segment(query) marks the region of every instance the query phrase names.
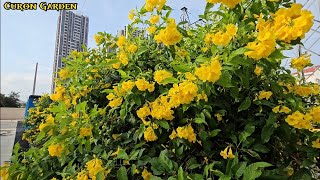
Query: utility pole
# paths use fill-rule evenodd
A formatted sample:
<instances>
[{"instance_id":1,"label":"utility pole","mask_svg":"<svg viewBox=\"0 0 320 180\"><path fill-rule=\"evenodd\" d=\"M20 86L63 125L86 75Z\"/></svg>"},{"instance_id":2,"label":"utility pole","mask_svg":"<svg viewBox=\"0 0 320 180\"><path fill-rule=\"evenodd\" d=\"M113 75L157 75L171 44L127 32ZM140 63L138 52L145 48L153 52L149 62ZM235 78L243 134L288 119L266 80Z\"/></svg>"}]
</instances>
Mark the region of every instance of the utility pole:
<instances>
[{"instance_id":1,"label":"utility pole","mask_svg":"<svg viewBox=\"0 0 320 180\"><path fill-rule=\"evenodd\" d=\"M38 67L38 63L37 61L36 65L34 79L33 86L33 90L32 95L35 95L35 88L36 84L37 72Z\"/></svg>"},{"instance_id":2,"label":"utility pole","mask_svg":"<svg viewBox=\"0 0 320 180\"><path fill-rule=\"evenodd\" d=\"M180 9L183 11L181 16L180 17L180 18L182 22L186 21L188 23L183 25L184 29L187 29L189 27L190 23L189 14L188 16L188 11L187 7L184 7Z\"/></svg>"},{"instance_id":3,"label":"utility pole","mask_svg":"<svg viewBox=\"0 0 320 180\"><path fill-rule=\"evenodd\" d=\"M300 58L301 55L301 44L299 44L298 47L298 54ZM302 70L301 74L302 72L302 77L303 83L305 83L305 79L304 70L303 68Z\"/></svg>"}]
</instances>

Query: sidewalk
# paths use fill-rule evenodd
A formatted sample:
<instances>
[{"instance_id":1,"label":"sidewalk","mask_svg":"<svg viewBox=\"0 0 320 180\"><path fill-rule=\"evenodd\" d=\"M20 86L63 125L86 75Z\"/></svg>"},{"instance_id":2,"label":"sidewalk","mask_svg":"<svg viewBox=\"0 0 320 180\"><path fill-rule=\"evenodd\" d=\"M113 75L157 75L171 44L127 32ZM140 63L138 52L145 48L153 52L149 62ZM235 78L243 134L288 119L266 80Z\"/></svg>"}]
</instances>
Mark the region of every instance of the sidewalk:
<instances>
[{"instance_id":1,"label":"sidewalk","mask_svg":"<svg viewBox=\"0 0 320 180\"><path fill-rule=\"evenodd\" d=\"M0 161L2 166L5 161L10 161L10 157L11 157L14 144L15 136L16 132L17 122L20 120L0 120L0 142L1 146L0 153Z\"/></svg>"}]
</instances>

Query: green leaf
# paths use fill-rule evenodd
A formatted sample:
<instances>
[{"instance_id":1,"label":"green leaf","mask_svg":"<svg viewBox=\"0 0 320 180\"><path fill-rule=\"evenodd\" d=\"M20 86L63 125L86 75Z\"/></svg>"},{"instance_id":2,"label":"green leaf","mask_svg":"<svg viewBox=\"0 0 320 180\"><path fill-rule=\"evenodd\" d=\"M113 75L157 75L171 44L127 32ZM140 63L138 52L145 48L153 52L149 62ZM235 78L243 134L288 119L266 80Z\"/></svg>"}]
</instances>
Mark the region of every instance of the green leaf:
<instances>
[{"instance_id":1,"label":"green leaf","mask_svg":"<svg viewBox=\"0 0 320 180\"><path fill-rule=\"evenodd\" d=\"M204 15L204 16L207 20L208 14L210 11L210 9L215 5L211 3L207 3L205 8Z\"/></svg>"},{"instance_id":2,"label":"green leaf","mask_svg":"<svg viewBox=\"0 0 320 180\"><path fill-rule=\"evenodd\" d=\"M163 128L168 130L169 128L170 130L170 127L167 121L157 121L155 122Z\"/></svg>"},{"instance_id":3,"label":"green leaf","mask_svg":"<svg viewBox=\"0 0 320 180\"><path fill-rule=\"evenodd\" d=\"M166 171L170 173L173 169L173 165L172 161L168 158L166 154L167 154L167 150L162 150L164 151L161 151L159 158L159 162L161 166L165 168Z\"/></svg>"},{"instance_id":4,"label":"green leaf","mask_svg":"<svg viewBox=\"0 0 320 180\"><path fill-rule=\"evenodd\" d=\"M117 176L118 180L128 180L126 168L123 166L117 171Z\"/></svg>"},{"instance_id":5,"label":"green leaf","mask_svg":"<svg viewBox=\"0 0 320 180\"><path fill-rule=\"evenodd\" d=\"M267 143L270 139L270 138L274 131L276 129L274 125L276 121L277 115L274 113L270 113L269 117L266 122L266 124L263 128L261 133L261 137L262 143Z\"/></svg>"},{"instance_id":6,"label":"green leaf","mask_svg":"<svg viewBox=\"0 0 320 180\"><path fill-rule=\"evenodd\" d=\"M140 55L146 52L147 50L148 52L148 47L144 46L142 48L141 46L138 50L136 54L139 56Z\"/></svg>"},{"instance_id":7,"label":"green leaf","mask_svg":"<svg viewBox=\"0 0 320 180\"><path fill-rule=\"evenodd\" d=\"M251 164L245 168L244 174L243 176L243 180L253 180L259 177L262 173L262 171L258 169L260 168L269 167L273 165L266 162L257 162L252 164Z\"/></svg>"},{"instance_id":8,"label":"green leaf","mask_svg":"<svg viewBox=\"0 0 320 180\"><path fill-rule=\"evenodd\" d=\"M245 170L247 163L248 162L241 162L241 164L239 168L236 172L236 178L239 179L243 174Z\"/></svg>"},{"instance_id":9,"label":"green leaf","mask_svg":"<svg viewBox=\"0 0 320 180\"><path fill-rule=\"evenodd\" d=\"M222 131L219 129L214 129L216 130L212 130L209 135L210 137L214 137L218 135L219 131L220 132Z\"/></svg>"},{"instance_id":10,"label":"green leaf","mask_svg":"<svg viewBox=\"0 0 320 180\"><path fill-rule=\"evenodd\" d=\"M198 63L202 63L207 62L211 59L210 58L204 57L201 55L197 57L195 61Z\"/></svg>"},{"instance_id":11,"label":"green leaf","mask_svg":"<svg viewBox=\"0 0 320 180\"><path fill-rule=\"evenodd\" d=\"M288 56L283 55L282 51L278 49L276 49L273 53L269 55L268 59L277 59L275 60L281 59L281 60L289 57L286 57Z\"/></svg>"},{"instance_id":12,"label":"green leaf","mask_svg":"<svg viewBox=\"0 0 320 180\"><path fill-rule=\"evenodd\" d=\"M106 66L110 66L116 63L121 62L117 59L113 59L109 61L106 63Z\"/></svg>"},{"instance_id":13,"label":"green leaf","mask_svg":"<svg viewBox=\"0 0 320 180\"><path fill-rule=\"evenodd\" d=\"M218 84L226 88L233 87L231 81L231 79L232 77L228 71L223 71L221 76L219 80L217 82Z\"/></svg>"},{"instance_id":14,"label":"green leaf","mask_svg":"<svg viewBox=\"0 0 320 180\"><path fill-rule=\"evenodd\" d=\"M46 132L45 131L41 131L38 135L36 141L40 141L46 136Z\"/></svg>"},{"instance_id":15,"label":"green leaf","mask_svg":"<svg viewBox=\"0 0 320 180\"><path fill-rule=\"evenodd\" d=\"M123 78L127 77L127 75L125 71L121 70L117 70L117 72L119 72L121 76L121 78Z\"/></svg>"},{"instance_id":16,"label":"green leaf","mask_svg":"<svg viewBox=\"0 0 320 180\"><path fill-rule=\"evenodd\" d=\"M236 50L231 53L229 57L229 61L233 59L235 57L239 55L241 55L250 50L247 48L240 48Z\"/></svg>"},{"instance_id":17,"label":"green leaf","mask_svg":"<svg viewBox=\"0 0 320 180\"><path fill-rule=\"evenodd\" d=\"M141 123L140 127L135 133L133 137L133 138L136 143L137 140L141 138L145 130L145 126L142 124Z\"/></svg>"},{"instance_id":18,"label":"green leaf","mask_svg":"<svg viewBox=\"0 0 320 180\"><path fill-rule=\"evenodd\" d=\"M104 180L104 171L99 171L101 172L97 173L96 178L98 180Z\"/></svg>"},{"instance_id":19,"label":"green leaf","mask_svg":"<svg viewBox=\"0 0 320 180\"><path fill-rule=\"evenodd\" d=\"M246 140L248 136L249 137L255 130L255 126L251 124L247 124L245 127L244 131L240 133L239 138L240 142L242 142Z\"/></svg>"},{"instance_id":20,"label":"green leaf","mask_svg":"<svg viewBox=\"0 0 320 180\"><path fill-rule=\"evenodd\" d=\"M185 64L171 64L172 67L175 71L183 73L190 72L191 71L191 67Z\"/></svg>"},{"instance_id":21,"label":"green leaf","mask_svg":"<svg viewBox=\"0 0 320 180\"><path fill-rule=\"evenodd\" d=\"M260 144L256 144L253 146L253 150L258 151L256 152L267 153L270 151L267 146Z\"/></svg>"},{"instance_id":22,"label":"green leaf","mask_svg":"<svg viewBox=\"0 0 320 180\"><path fill-rule=\"evenodd\" d=\"M162 83L171 84L179 83L180 81L177 79L173 77L169 77L171 78L167 78L162 81Z\"/></svg>"},{"instance_id":23,"label":"green leaf","mask_svg":"<svg viewBox=\"0 0 320 180\"><path fill-rule=\"evenodd\" d=\"M240 105L238 109L238 112L245 110L246 110L250 107L251 103L251 101L250 97L246 97L246 98Z\"/></svg>"},{"instance_id":24,"label":"green leaf","mask_svg":"<svg viewBox=\"0 0 320 180\"><path fill-rule=\"evenodd\" d=\"M178 180L184 180L184 175L182 167L180 166L178 170Z\"/></svg>"},{"instance_id":25,"label":"green leaf","mask_svg":"<svg viewBox=\"0 0 320 180\"><path fill-rule=\"evenodd\" d=\"M125 151L126 150L121 149L118 154L116 158L117 159L124 159L128 160L129 158L129 157Z\"/></svg>"},{"instance_id":26,"label":"green leaf","mask_svg":"<svg viewBox=\"0 0 320 180\"><path fill-rule=\"evenodd\" d=\"M194 122L198 124L206 124L207 126L207 123L204 118L195 118L195 121Z\"/></svg>"},{"instance_id":27,"label":"green leaf","mask_svg":"<svg viewBox=\"0 0 320 180\"><path fill-rule=\"evenodd\" d=\"M162 180L162 178L155 176L153 176L149 179L152 180Z\"/></svg>"}]
</instances>

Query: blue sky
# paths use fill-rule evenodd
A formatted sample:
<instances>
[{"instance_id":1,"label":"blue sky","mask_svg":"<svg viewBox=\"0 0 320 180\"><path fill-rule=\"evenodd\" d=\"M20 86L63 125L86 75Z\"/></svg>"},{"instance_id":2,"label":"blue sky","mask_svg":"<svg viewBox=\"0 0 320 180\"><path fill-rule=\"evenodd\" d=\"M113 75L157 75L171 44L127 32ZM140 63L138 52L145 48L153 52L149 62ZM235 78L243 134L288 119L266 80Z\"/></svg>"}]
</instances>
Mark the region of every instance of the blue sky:
<instances>
[{"instance_id":1,"label":"blue sky","mask_svg":"<svg viewBox=\"0 0 320 180\"><path fill-rule=\"evenodd\" d=\"M39 64L36 90L36 94L50 93L52 71L56 33L58 13L57 11L44 11L40 10L32 11L10 11L4 10L3 5L6 0L1 0L1 93L9 94L11 91L20 92L22 102L26 101L28 96L32 93L32 89L35 66L37 61ZM89 17L89 38L88 47L94 47L93 35L97 32L104 31L115 34L117 30L122 28L129 23L128 12L136 7L140 7L144 4L144 0L63 0L48 0L45 2L78 2L78 12ZM201 14L205 6L205 0L168 0L168 4L174 9L172 16L179 19L181 13L180 9L184 6L189 8L191 22L197 21L197 14ZM316 19L320 19L318 3L311 4L310 9L316 14ZM312 48L313 51L320 53L320 40ZM314 64L320 64L319 57L314 55L312 58ZM28 1L22 0L14 0L10 2L43 2L32 0ZM316 33L311 39L316 40L320 35ZM297 51L288 52L288 56L293 56ZM318 23L313 26L315 30L320 24ZM311 46L313 42L309 41L307 42ZM311 1L320 1L318 0L308 0ZM300 2L305 2L305 0L301 0Z\"/></svg>"}]
</instances>

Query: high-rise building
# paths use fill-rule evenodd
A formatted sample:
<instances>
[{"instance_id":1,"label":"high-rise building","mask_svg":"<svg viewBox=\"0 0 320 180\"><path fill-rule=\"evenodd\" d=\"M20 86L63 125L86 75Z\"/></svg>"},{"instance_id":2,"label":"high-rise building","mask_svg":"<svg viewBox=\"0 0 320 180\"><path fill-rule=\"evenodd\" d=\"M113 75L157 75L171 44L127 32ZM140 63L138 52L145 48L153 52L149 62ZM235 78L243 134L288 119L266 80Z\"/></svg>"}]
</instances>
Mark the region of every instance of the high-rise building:
<instances>
[{"instance_id":1,"label":"high-rise building","mask_svg":"<svg viewBox=\"0 0 320 180\"><path fill-rule=\"evenodd\" d=\"M56 86L54 79L58 77L57 72L66 65L61 61L63 57L67 57L73 50L82 51L82 45L87 46L88 38L88 32L89 18L85 16L77 14L71 11L60 11L60 15L59 15L57 27L56 40L54 60L53 68L52 83L52 88L51 90L53 94Z\"/></svg>"}]
</instances>

